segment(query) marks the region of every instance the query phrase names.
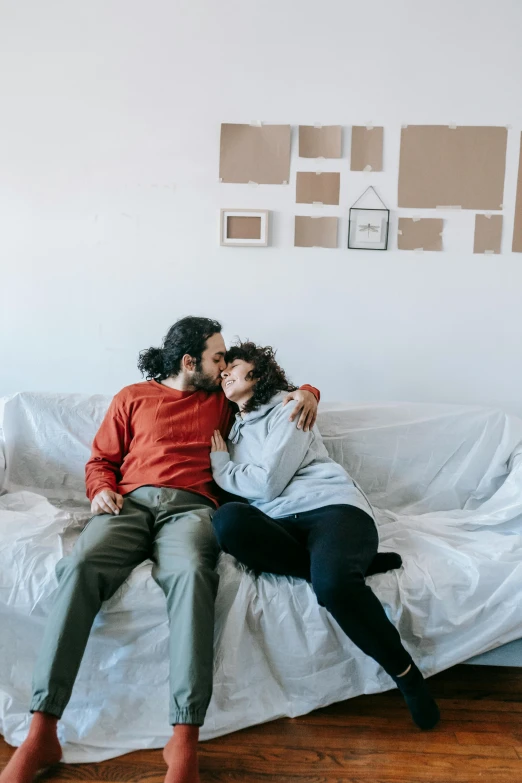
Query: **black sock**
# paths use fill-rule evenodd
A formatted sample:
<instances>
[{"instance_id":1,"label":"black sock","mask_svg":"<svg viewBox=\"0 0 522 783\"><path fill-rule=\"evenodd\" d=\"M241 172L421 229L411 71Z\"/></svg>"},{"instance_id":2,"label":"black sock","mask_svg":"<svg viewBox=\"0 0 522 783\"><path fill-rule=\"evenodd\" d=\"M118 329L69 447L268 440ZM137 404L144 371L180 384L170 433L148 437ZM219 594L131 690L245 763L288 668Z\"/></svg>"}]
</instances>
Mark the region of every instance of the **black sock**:
<instances>
[{"instance_id":1,"label":"black sock","mask_svg":"<svg viewBox=\"0 0 522 783\"><path fill-rule=\"evenodd\" d=\"M430 693L427 685L420 671L412 661L410 671L401 677L395 676L391 677L396 683L404 698L414 721L421 729L431 729L437 724L440 718L439 708Z\"/></svg>"},{"instance_id":2,"label":"black sock","mask_svg":"<svg viewBox=\"0 0 522 783\"><path fill-rule=\"evenodd\" d=\"M381 553L377 553L371 562L366 572L365 576L370 576L374 574L387 572L387 571L400 568L402 564L402 558L398 553L392 552L385 552Z\"/></svg>"}]
</instances>

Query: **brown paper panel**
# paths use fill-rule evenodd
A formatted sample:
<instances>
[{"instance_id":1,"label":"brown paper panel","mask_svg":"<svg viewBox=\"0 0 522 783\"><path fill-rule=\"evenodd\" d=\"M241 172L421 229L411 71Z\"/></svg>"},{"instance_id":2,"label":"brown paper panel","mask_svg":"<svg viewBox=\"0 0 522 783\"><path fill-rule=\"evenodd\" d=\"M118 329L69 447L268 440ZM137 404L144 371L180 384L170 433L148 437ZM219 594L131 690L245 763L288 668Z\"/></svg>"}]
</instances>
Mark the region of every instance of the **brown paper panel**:
<instances>
[{"instance_id":1,"label":"brown paper panel","mask_svg":"<svg viewBox=\"0 0 522 783\"><path fill-rule=\"evenodd\" d=\"M398 200L398 207L435 208L441 206L459 206L464 209L502 210L505 171L507 132L506 127L467 126L451 129L446 126L412 126L402 128L401 137Z\"/></svg>"},{"instance_id":2,"label":"brown paper panel","mask_svg":"<svg viewBox=\"0 0 522 783\"><path fill-rule=\"evenodd\" d=\"M512 252L522 252L522 133L521 138L519 164L516 199L515 214L514 228L512 248Z\"/></svg>"},{"instance_id":3,"label":"brown paper panel","mask_svg":"<svg viewBox=\"0 0 522 783\"><path fill-rule=\"evenodd\" d=\"M260 239L261 235L261 218L254 216L227 216L227 238L232 239Z\"/></svg>"},{"instance_id":4,"label":"brown paper panel","mask_svg":"<svg viewBox=\"0 0 522 783\"><path fill-rule=\"evenodd\" d=\"M299 156L306 158L316 158L320 157L329 158L341 158L342 130L341 126L326 126L318 128L311 126L299 126Z\"/></svg>"},{"instance_id":5,"label":"brown paper panel","mask_svg":"<svg viewBox=\"0 0 522 783\"><path fill-rule=\"evenodd\" d=\"M383 127L376 127L369 129L363 126L352 126L351 155L351 171L363 171L367 165L371 166L372 171L382 171L383 161Z\"/></svg>"},{"instance_id":6,"label":"brown paper panel","mask_svg":"<svg viewBox=\"0 0 522 783\"><path fill-rule=\"evenodd\" d=\"M338 230L338 218L334 217L321 217L317 218L304 216L295 216L295 233L294 246L299 247L314 247L337 248L338 244L337 238Z\"/></svg>"},{"instance_id":7,"label":"brown paper panel","mask_svg":"<svg viewBox=\"0 0 522 783\"><path fill-rule=\"evenodd\" d=\"M493 215L489 217L479 214L475 216L474 253L484 253L489 251L499 255L501 251L501 243L503 219L503 215Z\"/></svg>"},{"instance_id":8,"label":"brown paper panel","mask_svg":"<svg viewBox=\"0 0 522 783\"><path fill-rule=\"evenodd\" d=\"M340 178L340 174L335 172L323 172L318 174L314 172L298 172L296 180L296 202L310 204L316 202L332 205L339 205Z\"/></svg>"},{"instance_id":9,"label":"brown paper panel","mask_svg":"<svg viewBox=\"0 0 522 783\"><path fill-rule=\"evenodd\" d=\"M421 248L426 251L442 251L442 243L443 219L439 219L423 218L418 220L414 220L410 218L399 218L399 227L398 242L398 249L403 250L413 250Z\"/></svg>"},{"instance_id":10,"label":"brown paper panel","mask_svg":"<svg viewBox=\"0 0 522 783\"><path fill-rule=\"evenodd\" d=\"M291 131L290 125L264 125L259 127L243 124L222 124L220 146L220 177L223 183L242 183L255 182L261 184L277 184L288 183L290 174L290 153Z\"/></svg>"}]
</instances>

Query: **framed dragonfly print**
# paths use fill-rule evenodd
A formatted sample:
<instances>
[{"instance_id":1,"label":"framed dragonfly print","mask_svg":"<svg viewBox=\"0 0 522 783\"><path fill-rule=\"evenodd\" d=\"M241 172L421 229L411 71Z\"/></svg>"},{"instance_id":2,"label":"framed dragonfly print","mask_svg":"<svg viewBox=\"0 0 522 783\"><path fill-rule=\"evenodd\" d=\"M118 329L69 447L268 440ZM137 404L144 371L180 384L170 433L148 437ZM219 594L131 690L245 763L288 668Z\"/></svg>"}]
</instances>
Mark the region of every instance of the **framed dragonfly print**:
<instances>
[{"instance_id":1,"label":"framed dragonfly print","mask_svg":"<svg viewBox=\"0 0 522 783\"><path fill-rule=\"evenodd\" d=\"M373 187L370 188L381 202L382 208L363 208L355 206L365 194L358 199L349 211L349 220L348 249L386 250L388 245L389 216L390 212L377 194Z\"/></svg>"}]
</instances>

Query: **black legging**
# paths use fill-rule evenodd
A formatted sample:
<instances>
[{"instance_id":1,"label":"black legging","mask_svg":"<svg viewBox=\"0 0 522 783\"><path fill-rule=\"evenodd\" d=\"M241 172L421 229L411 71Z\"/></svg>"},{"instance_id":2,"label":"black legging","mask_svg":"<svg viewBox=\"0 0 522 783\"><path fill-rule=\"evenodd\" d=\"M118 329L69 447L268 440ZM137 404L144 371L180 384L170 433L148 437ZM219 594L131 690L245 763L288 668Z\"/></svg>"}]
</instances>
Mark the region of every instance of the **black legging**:
<instances>
[{"instance_id":1,"label":"black legging","mask_svg":"<svg viewBox=\"0 0 522 783\"><path fill-rule=\"evenodd\" d=\"M329 611L349 638L364 652L373 658L392 676L400 675L413 660L402 645L399 634L388 618L380 602L366 583L364 576L377 552L378 538L376 527L372 518L362 510L350 505L333 505L273 520L256 508L245 503L231 502L220 507L213 517L213 526L221 548L258 573L265 571L280 575L304 578L311 582L319 603Z\"/></svg>"}]
</instances>

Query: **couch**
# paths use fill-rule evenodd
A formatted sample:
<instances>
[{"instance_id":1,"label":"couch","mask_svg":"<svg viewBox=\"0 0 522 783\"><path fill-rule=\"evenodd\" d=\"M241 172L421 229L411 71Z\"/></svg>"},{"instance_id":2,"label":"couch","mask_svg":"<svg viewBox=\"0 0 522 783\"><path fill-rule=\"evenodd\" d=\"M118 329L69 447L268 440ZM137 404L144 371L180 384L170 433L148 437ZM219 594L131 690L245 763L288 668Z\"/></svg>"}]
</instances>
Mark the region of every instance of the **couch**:
<instances>
[{"instance_id":1,"label":"couch","mask_svg":"<svg viewBox=\"0 0 522 783\"><path fill-rule=\"evenodd\" d=\"M511 650L509 663L518 662L522 632L522 421L498 410L472 406L395 403L383 404L321 403L318 424L330 454L360 482L375 508L382 551L400 551L404 567L368 579L419 666L427 676L497 648ZM31 674L56 585L55 564L70 549L89 517L83 474L92 439L111 399L101 395L22 393L1 400L0 418L0 731L11 745L19 745L27 733ZM233 558L222 553L218 565L220 580L216 606L214 680L213 696L201 735L203 740L283 716L297 716L339 700L390 689L394 683L376 663L360 652L319 604L306 581L263 574L257 578L240 567ZM162 747L169 737L168 702L167 621L163 594L152 578L150 560L139 565L96 618L71 701L59 725L65 762L98 761L136 749Z\"/></svg>"}]
</instances>

